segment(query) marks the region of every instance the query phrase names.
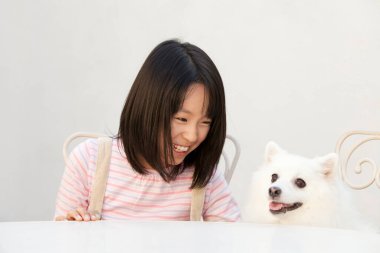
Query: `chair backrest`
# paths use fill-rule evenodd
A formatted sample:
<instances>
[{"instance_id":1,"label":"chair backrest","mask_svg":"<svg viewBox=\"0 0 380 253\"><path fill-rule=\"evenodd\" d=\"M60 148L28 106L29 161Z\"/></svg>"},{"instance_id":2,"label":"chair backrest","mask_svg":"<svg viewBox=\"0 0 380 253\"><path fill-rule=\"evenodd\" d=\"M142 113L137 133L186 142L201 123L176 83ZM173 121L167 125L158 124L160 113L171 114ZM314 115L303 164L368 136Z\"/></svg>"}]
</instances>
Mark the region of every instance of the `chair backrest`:
<instances>
[{"instance_id":1,"label":"chair backrest","mask_svg":"<svg viewBox=\"0 0 380 253\"><path fill-rule=\"evenodd\" d=\"M222 155L224 162L224 175L227 183L230 183L232 177L238 161L240 156L240 146L238 142L235 138L230 135L227 135L225 145L223 150ZM68 149L71 142L76 139L81 138L91 138L106 137L106 135L95 133L79 132L73 134L66 139L63 146L63 156L66 164L68 164L69 159L68 158ZM233 153L231 153L231 146L233 150L232 149Z\"/></svg>"},{"instance_id":2,"label":"chair backrest","mask_svg":"<svg viewBox=\"0 0 380 253\"><path fill-rule=\"evenodd\" d=\"M106 135L97 133L81 132L76 132L68 137L65 141L63 145L63 150L62 150L65 163L65 164L69 164L69 159L68 152L71 142L72 142L77 139L86 138L92 138L96 139L100 137L107 137Z\"/></svg>"},{"instance_id":3,"label":"chair backrest","mask_svg":"<svg viewBox=\"0 0 380 253\"><path fill-rule=\"evenodd\" d=\"M224 175L227 182L228 183L230 183L238 161L240 156L240 146L238 142L235 138L230 135L227 135L225 145L222 154L222 156L224 160ZM231 151L231 146L233 150ZM229 159L232 158L231 160Z\"/></svg>"},{"instance_id":4,"label":"chair backrest","mask_svg":"<svg viewBox=\"0 0 380 253\"><path fill-rule=\"evenodd\" d=\"M380 181L380 132L362 131L349 131L351 132L344 133L338 141L336 147L336 152L339 156L340 174L343 182L350 187L352 191L350 191L353 202L360 214L377 227L380 226L380 199L379 195Z\"/></svg>"},{"instance_id":5,"label":"chair backrest","mask_svg":"<svg viewBox=\"0 0 380 253\"><path fill-rule=\"evenodd\" d=\"M376 163L380 161L380 132L362 131L351 131L342 135L338 141L336 147L336 152L339 156L339 167L342 180L353 189L364 189L369 187L375 183L380 189L380 168Z\"/></svg>"}]
</instances>

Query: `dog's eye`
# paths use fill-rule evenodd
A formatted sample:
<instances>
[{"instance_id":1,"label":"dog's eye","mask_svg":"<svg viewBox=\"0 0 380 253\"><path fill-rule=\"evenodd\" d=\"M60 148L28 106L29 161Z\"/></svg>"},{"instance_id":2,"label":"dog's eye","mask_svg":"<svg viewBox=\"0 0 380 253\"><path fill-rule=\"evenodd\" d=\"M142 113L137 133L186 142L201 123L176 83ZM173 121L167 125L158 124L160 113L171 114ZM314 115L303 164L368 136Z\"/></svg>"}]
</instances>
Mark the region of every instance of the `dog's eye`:
<instances>
[{"instance_id":1,"label":"dog's eye","mask_svg":"<svg viewBox=\"0 0 380 253\"><path fill-rule=\"evenodd\" d=\"M295 181L296 186L300 188L304 188L306 185L305 181L303 179L297 178Z\"/></svg>"},{"instance_id":2,"label":"dog's eye","mask_svg":"<svg viewBox=\"0 0 380 253\"><path fill-rule=\"evenodd\" d=\"M276 181L278 179L278 175L276 174L272 174L271 181L272 183Z\"/></svg>"}]
</instances>

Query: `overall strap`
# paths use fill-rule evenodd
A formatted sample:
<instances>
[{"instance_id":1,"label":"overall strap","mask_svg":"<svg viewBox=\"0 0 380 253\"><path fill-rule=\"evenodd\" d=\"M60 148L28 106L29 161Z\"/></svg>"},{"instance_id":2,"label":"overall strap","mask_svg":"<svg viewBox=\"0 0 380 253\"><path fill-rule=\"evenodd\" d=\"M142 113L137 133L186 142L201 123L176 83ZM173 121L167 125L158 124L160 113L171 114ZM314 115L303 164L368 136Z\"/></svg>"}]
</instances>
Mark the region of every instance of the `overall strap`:
<instances>
[{"instance_id":1,"label":"overall strap","mask_svg":"<svg viewBox=\"0 0 380 253\"><path fill-rule=\"evenodd\" d=\"M104 197L108 176L109 171L110 161L112 150L112 139L108 137L100 137L97 139L98 143L98 152L96 165L96 169L92 185L92 190L89 202L88 212L97 213L101 215Z\"/></svg>"},{"instance_id":2,"label":"overall strap","mask_svg":"<svg viewBox=\"0 0 380 253\"><path fill-rule=\"evenodd\" d=\"M192 221L201 221L202 219L202 215L204 203L205 195L205 187L201 188L196 188L192 189L192 198L191 203L190 220Z\"/></svg>"},{"instance_id":3,"label":"overall strap","mask_svg":"<svg viewBox=\"0 0 380 253\"><path fill-rule=\"evenodd\" d=\"M105 191L108 178L111 154L112 154L112 138L107 137L103 135L92 133L76 133L72 135L65 141L63 149L63 154L66 164L69 164L69 159L67 153L67 149L71 141L77 138L81 138L85 137L92 138L97 138L98 144L98 151L95 174L93 179L91 195L89 200L89 204L88 211L101 215L104 198ZM204 203L205 195L205 188L192 188L192 194L190 214L190 221L201 221Z\"/></svg>"}]
</instances>

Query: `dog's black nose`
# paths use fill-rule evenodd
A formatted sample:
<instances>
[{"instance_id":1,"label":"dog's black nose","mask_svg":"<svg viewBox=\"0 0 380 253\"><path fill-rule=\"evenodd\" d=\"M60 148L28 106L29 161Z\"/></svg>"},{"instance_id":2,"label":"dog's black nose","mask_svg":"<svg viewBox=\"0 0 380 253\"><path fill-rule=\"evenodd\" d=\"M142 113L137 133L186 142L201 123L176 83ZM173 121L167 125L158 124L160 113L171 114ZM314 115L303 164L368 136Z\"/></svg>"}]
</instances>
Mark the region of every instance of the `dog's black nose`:
<instances>
[{"instance_id":1,"label":"dog's black nose","mask_svg":"<svg viewBox=\"0 0 380 253\"><path fill-rule=\"evenodd\" d=\"M277 197L281 194L281 189L278 187L270 187L269 190L269 194L272 198Z\"/></svg>"}]
</instances>

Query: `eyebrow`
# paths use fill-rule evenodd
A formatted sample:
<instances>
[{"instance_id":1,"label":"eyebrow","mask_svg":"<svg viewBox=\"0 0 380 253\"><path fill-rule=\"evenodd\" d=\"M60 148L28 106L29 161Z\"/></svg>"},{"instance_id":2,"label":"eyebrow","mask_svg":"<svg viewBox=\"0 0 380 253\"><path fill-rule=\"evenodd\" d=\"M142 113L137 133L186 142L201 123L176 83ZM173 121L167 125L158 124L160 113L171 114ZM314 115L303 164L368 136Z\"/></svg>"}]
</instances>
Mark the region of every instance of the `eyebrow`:
<instances>
[{"instance_id":1,"label":"eyebrow","mask_svg":"<svg viewBox=\"0 0 380 253\"><path fill-rule=\"evenodd\" d=\"M192 115L192 112L188 110L184 109L179 110L177 113L184 113ZM206 114L204 115L202 116L209 119L212 119Z\"/></svg>"},{"instance_id":2,"label":"eyebrow","mask_svg":"<svg viewBox=\"0 0 380 253\"><path fill-rule=\"evenodd\" d=\"M186 113L189 114L193 114L188 110L184 109L180 109L178 112Z\"/></svg>"}]
</instances>

